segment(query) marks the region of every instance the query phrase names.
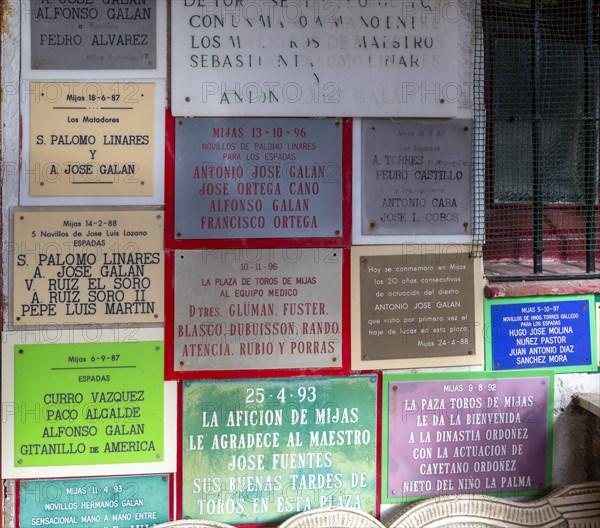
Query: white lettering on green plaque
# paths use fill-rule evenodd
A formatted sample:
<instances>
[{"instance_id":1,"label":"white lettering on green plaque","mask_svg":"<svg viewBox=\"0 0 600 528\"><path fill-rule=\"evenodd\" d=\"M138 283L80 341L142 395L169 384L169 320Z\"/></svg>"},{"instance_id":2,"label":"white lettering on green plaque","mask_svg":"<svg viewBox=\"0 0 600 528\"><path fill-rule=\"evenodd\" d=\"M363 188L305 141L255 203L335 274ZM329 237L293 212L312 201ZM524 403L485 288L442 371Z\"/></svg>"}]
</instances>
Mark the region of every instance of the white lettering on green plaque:
<instances>
[{"instance_id":1,"label":"white lettering on green plaque","mask_svg":"<svg viewBox=\"0 0 600 528\"><path fill-rule=\"evenodd\" d=\"M19 490L19 527L39 526L71 526L77 528L141 528L169 521L170 481L168 474L161 475L126 476L98 478L37 480L21 480Z\"/></svg>"},{"instance_id":2,"label":"white lettering on green plaque","mask_svg":"<svg viewBox=\"0 0 600 528\"><path fill-rule=\"evenodd\" d=\"M354 376L350 377L246 380L185 381L183 391L183 434L182 439L183 475L182 494L184 518L216 520L232 524L245 523L279 522L301 511L324 506L342 506L375 512L376 458L377 377L373 376Z\"/></svg>"}]
</instances>

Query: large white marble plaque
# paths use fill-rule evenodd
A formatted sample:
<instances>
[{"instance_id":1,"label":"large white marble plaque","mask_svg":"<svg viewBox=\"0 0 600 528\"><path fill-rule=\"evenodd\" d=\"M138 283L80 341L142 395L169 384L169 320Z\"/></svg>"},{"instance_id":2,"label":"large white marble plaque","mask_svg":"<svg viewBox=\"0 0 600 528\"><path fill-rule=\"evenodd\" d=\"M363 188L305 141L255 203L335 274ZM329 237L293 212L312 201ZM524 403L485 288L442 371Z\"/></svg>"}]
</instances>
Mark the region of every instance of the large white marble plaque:
<instances>
[{"instance_id":1,"label":"large white marble plaque","mask_svg":"<svg viewBox=\"0 0 600 528\"><path fill-rule=\"evenodd\" d=\"M463 15L456 1L352 0L254 0L250 1L180 0L171 3L171 25L172 109L175 116L323 116L340 115L355 116L449 117L455 115L461 88L457 79L457 45L458 23Z\"/></svg>"}]
</instances>

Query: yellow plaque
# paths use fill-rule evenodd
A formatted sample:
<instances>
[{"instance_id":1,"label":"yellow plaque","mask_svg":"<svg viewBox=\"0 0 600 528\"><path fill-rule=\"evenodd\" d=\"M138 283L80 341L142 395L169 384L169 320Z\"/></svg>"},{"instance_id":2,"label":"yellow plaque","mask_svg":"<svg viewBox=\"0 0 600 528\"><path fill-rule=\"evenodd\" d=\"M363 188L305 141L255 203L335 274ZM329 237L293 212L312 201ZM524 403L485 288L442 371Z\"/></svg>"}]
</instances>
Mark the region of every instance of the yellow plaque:
<instances>
[{"instance_id":1,"label":"yellow plaque","mask_svg":"<svg viewBox=\"0 0 600 528\"><path fill-rule=\"evenodd\" d=\"M126 323L138 324L149 323L158 324L164 321L163 301L164 297L163 214L161 210L80 210L61 208L46 209L30 208L14 210L14 229L12 289L12 321L14 325L68 324L103 324Z\"/></svg>"},{"instance_id":2,"label":"yellow plaque","mask_svg":"<svg viewBox=\"0 0 600 528\"><path fill-rule=\"evenodd\" d=\"M78 82L32 82L29 86L30 109L29 130L29 195L35 197L74 196L152 196L154 185L155 114L156 85L152 83Z\"/></svg>"}]
</instances>

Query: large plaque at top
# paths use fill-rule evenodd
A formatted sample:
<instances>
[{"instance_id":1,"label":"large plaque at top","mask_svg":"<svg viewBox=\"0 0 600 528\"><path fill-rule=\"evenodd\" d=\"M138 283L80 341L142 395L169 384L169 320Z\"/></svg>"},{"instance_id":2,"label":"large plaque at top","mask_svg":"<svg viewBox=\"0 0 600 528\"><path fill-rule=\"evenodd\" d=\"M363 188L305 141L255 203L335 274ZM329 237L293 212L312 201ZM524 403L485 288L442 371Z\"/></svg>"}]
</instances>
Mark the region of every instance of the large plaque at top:
<instances>
[{"instance_id":1,"label":"large plaque at top","mask_svg":"<svg viewBox=\"0 0 600 528\"><path fill-rule=\"evenodd\" d=\"M225 116L362 116L447 117L455 115L462 88L457 81L458 48L457 44L458 24L462 16L457 1L439 2L434 0L373 2L365 0L340 1L300 0L273 1L267 0L251 1L188 0L172 2L171 23L172 106L174 116L220 115Z\"/></svg>"},{"instance_id":2,"label":"large plaque at top","mask_svg":"<svg viewBox=\"0 0 600 528\"><path fill-rule=\"evenodd\" d=\"M334 119L317 120L313 119L180 119L176 126L176 147L174 240L204 239L289 238L342 237L342 121Z\"/></svg>"},{"instance_id":3,"label":"large plaque at top","mask_svg":"<svg viewBox=\"0 0 600 528\"><path fill-rule=\"evenodd\" d=\"M475 308L476 261L470 257L467 246L428 246L407 245L352 248L352 280L356 303L353 307L353 368L391 368L478 364L476 351L481 332L478 328L481 322Z\"/></svg>"},{"instance_id":4,"label":"large plaque at top","mask_svg":"<svg viewBox=\"0 0 600 528\"><path fill-rule=\"evenodd\" d=\"M163 214L162 210L117 210L17 209L14 213L14 232L12 286L12 325L64 324L90 324L143 323L160 324L164 319L163 271L164 267L162 243Z\"/></svg>"},{"instance_id":5,"label":"large plaque at top","mask_svg":"<svg viewBox=\"0 0 600 528\"><path fill-rule=\"evenodd\" d=\"M179 372L222 370L235 371L248 369L342 367L342 249L259 249L255 250L225 250L179 251L175 253L174 292L174 371Z\"/></svg>"},{"instance_id":6,"label":"large plaque at top","mask_svg":"<svg viewBox=\"0 0 600 528\"><path fill-rule=\"evenodd\" d=\"M33 73L46 71L77 70L77 76L83 70L117 70L121 71L134 70L138 77L156 76L152 72L157 70L159 51L162 47L157 45L157 28L165 22L165 8L163 0L147 0L103 1L87 0L72 1L56 0L27 0L22 6L24 71Z\"/></svg>"},{"instance_id":7,"label":"large plaque at top","mask_svg":"<svg viewBox=\"0 0 600 528\"><path fill-rule=\"evenodd\" d=\"M362 207L360 235L377 237L377 243L383 243L383 235L451 235L456 237L471 234L471 137L472 121L465 119L418 121L362 120L362 169L361 188Z\"/></svg>"}]
</instances>

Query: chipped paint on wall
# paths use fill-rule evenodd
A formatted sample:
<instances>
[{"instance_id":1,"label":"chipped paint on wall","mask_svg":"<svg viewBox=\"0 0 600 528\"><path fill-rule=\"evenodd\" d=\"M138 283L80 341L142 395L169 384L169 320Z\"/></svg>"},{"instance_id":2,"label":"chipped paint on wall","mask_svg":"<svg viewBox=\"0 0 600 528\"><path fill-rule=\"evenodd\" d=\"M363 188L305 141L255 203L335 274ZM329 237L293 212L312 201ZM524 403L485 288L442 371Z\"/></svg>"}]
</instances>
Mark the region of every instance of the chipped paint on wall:
<instances>
[{"instance_id":1,"label":"chipped paint on wall","mask_svg":"<svg viewBox=\"0 0 600 528\"><path fill-rule=\"evenodd\" d=\"M2 33L7 33L10 37L10 27L9 20L15 13L14 8L15 10L14 2L10 0L0 0L0 29Z\"/></svg>"}]
</instances>

